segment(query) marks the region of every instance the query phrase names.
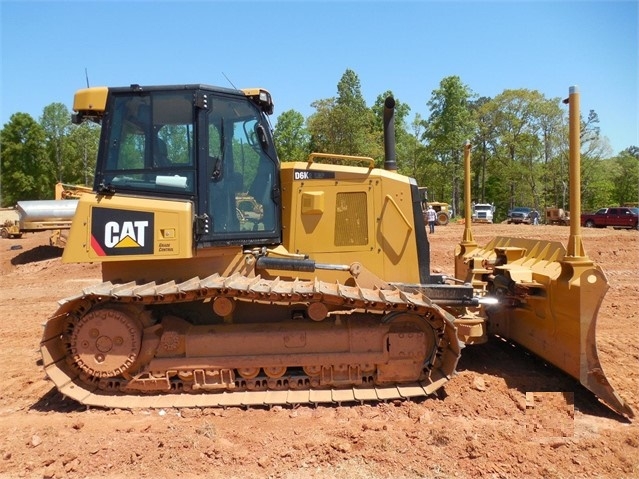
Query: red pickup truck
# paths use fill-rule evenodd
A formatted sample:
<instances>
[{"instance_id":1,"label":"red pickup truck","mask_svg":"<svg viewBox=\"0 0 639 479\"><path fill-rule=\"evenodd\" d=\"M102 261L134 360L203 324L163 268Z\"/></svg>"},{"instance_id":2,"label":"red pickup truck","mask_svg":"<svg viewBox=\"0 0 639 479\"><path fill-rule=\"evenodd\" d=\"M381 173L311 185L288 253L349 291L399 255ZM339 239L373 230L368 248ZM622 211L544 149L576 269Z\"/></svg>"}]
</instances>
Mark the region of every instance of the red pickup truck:
<instances>
[{"instance_id":1,"label":"red pickup truck","mask_svg":"<svg viewBox=\"0 0 639 479\"><path fill-rule=\"evenodd\" d=\"M583 213L581 216L581 226L590 227L604 228L608 226L612 226L616 229L622 228L639 229L639 208L619 207L613 207L609 208L602 208L594 213Z\"/></svg>"}]
</instances>

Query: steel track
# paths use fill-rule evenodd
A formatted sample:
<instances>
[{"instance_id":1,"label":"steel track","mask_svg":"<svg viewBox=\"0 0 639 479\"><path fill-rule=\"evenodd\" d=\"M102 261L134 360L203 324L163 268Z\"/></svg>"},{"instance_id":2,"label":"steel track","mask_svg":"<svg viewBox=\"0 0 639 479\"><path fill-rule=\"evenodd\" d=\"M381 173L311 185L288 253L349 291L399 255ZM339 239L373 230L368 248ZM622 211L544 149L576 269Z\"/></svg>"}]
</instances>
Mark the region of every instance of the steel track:
<instances>
[{"instance_id":1,"label":"steel track","mask_svg":"<svg viewBox=\"0 0 639 479\"><path fill-rule=\"evenodd\" d=\"M103 283L84 289L81 294L60 301L58 310L46 323L41 345L41 352L46 373L62 394L85 405L109 408L159 408L249 406L383 401L427 396L439 389L454 373L461 349L452 317L419 292L409 292L398 289L370 289L315 280L269 280L258 277L247 277L237 274L227 277L215 274L203 279L196 277L181 283L174 282L138 284L134 282L123 284ZM438 331L437 352L434 362L427 367L419 380L406 384L319 389L237 390L218 392L181 392L180 388L166 392L137 394L126 391L126 378L121 378L113 383L118 386L104 389L103 382L85 376L70 360L69 334L78 320L97 305L118 304L146 306L209 300L221 296L241 301L264 303L265 309L270 304L286 305L319 302L348 311L357 311L377 315L395 312L411 313L421 317Z\"/></svg>"}]
</instances>

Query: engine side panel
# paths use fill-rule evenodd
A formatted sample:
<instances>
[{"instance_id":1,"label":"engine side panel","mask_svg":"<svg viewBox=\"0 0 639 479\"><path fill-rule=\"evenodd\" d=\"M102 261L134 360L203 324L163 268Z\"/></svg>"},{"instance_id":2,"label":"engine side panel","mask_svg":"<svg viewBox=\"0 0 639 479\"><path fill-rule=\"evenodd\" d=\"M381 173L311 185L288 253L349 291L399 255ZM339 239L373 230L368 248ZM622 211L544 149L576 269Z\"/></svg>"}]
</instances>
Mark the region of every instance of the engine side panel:
<instances>
[{"instance_id":1,"label":"engine side panel","mask_svg":"<svg viewBox=\"0 0 639 479\"><path fill-rule=\"evenodd\" d=\"M420 283L419 259L417 247L413 204L410 179L384 170L329 164L297 163L282 163L281 175L283 206L283 243L287 251L306 254L319 263L349 264L357 260L374 274L386 281L413 283Z\"/></svg>"}]
</instances>

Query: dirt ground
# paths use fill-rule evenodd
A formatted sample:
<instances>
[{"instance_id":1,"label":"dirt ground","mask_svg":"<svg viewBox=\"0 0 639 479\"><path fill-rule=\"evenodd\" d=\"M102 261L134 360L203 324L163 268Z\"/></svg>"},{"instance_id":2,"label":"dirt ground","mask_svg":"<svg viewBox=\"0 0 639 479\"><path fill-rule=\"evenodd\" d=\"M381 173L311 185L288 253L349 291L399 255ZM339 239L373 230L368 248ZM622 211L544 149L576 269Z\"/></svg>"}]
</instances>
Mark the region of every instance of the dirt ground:
<instances>
[{"instance_id":1,"label":"dirt ground","mask_svg":"<svg viewBox=\"0 0 639 479\"><path fill-rule=\"evenodd\" d=\"M43 323L56 308L56 300L77 294L83 287L100 281L99 265L62 265L61 250L48 246L48 233L29 234L19 240L0 240L0 301L3 319L0 323L0 366L6 373L0 393L0 477L147 478L346 478L639 478L639 430L637 418L631 422L609 411L577 382L509 344L493 338L487 345L464 348L457 373L440 396L420 400L346 406L157 410L90 410L58 394L41 369L39 346ZM585 229L581 231L587 254L605 269L610 286L598 317L598 348L604 370L617 392L639 413L639 232ZM561 226L477 225L472 230L479 245L496 235L524 236L567 241L569 229ZM462 237L463 225L439 226L431 237L432 270L452 275L454 246Z\"/></svg>"}]
</instances>

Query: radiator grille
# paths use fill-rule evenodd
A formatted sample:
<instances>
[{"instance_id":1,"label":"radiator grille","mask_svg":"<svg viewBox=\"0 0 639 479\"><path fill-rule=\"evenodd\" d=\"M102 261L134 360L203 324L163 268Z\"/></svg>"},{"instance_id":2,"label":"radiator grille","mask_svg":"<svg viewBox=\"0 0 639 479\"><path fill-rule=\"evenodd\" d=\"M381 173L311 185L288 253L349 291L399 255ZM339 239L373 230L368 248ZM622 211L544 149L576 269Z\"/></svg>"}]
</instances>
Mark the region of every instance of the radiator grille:
<instances>
[{"instance_id":1,"label":"radiator grille","mask_svg":"<svg viewBox=\"0 0 639 479\"><path fill-rule=\"evenodd\" d=\"M368 244L367 205L365 192L356 192L354 193L338 193L336 199L335 230L334 242L335 246L341 246L364 245Z\"/></svg>"}]
</instances>

